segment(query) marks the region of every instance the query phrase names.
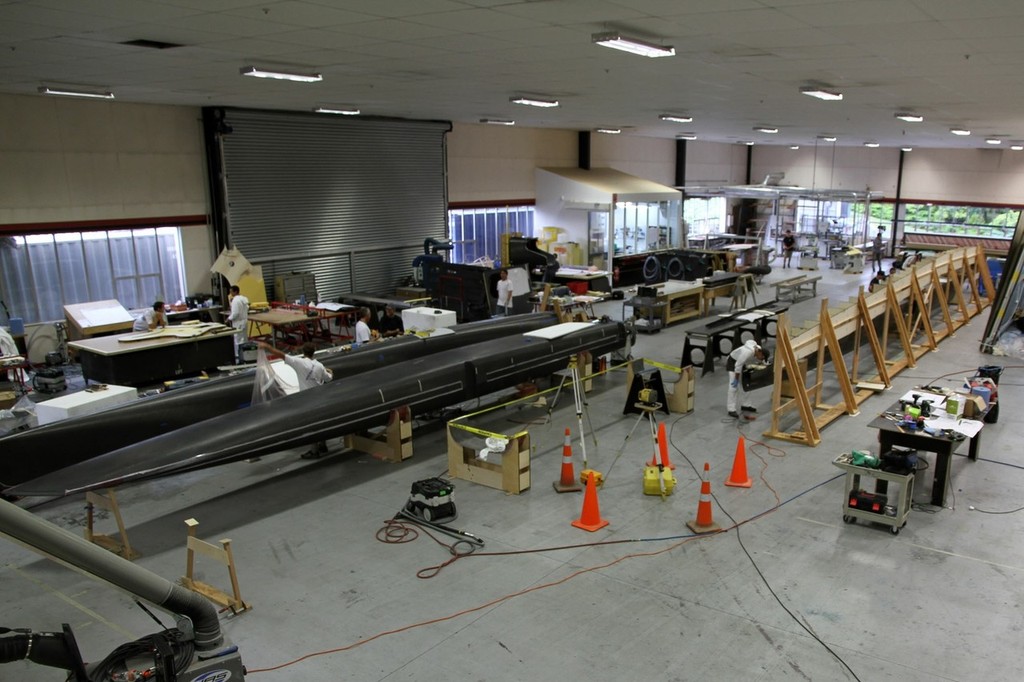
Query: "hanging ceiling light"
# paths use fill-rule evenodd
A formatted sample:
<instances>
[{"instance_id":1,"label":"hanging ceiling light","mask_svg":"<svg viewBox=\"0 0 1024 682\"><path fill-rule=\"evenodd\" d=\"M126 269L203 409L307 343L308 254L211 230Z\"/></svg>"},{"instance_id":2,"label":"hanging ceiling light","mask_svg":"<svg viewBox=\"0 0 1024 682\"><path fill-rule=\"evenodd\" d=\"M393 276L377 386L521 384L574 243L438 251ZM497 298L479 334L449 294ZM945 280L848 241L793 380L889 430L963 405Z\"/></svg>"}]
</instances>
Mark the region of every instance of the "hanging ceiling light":
<instances>
[{"instance_id":1,"label":"hanging ceiling light","mask_svg":"<svg viewBox=\"0 0 1024 682\"><path fill-rule=\"evenodd\" d=\"M738 144L740 144L748 146L754 146L756 142L752 141L739 141Z\"/></svg>"},{"instance_id":2,"label":"hanging ceiling light","mask_svg":"<svg viewBox=\"0 0 1024 682\"><path fill-rule=\"evenodd\" d=\"M957 128L951 128L949 132L952 134L959 136L968 136L972 133L969 129Z\"/></svg>"},{"instance_id":3,"label":"hanging ceiling light","mask_svg":"<svg viewBox=\"0 0 1024 682\"><path fill-rule=\"evenodd\" d=\"M515 120L510 119L481 118L478 122L485 124L511 126L515 124Z\"/></svg>"},{"instance_id":4,"label":"hanging ceiling light","mask_svg":"<svg viewBox=\"0 0 1024 682\"><path fill-rule=\"evenodd\" d=\"M360 109L348 107L343 108L327 107L318 107L313 110L316 113L340 115L347 115L351 116L358 115L361 113Z\"/></svg>"},{"instance_id":5,"label":"hanging ceiling light","mask_svg":"<svg viewBox=\"0 0 1024 682\"><path fill-rule=\"evenodd\" d=\"M663 114L659 116L660 120L668 122L685 123L689 123L693 121L693 118L689 116L673 114Z\"/></svg>"},{"instance_id":6,"label":"hanging ceiling light","mask_svg":"<svg viewBox=\"0 0 1024 682\"><path fill-rule=\"evenodd\" d=\"M771 127L760 126L752 128L754 131L763 133L768 134L777 134L780 130L776 127Z\"/></svg>"},{"instance_id":7,"label":"hanging ceiling light","mask_svg":"<svg viewBox=\"0 0 1024 682\"><path fill-rule=\"evenodd\" d=\"M908 152L913 151L913 147L901 147L901 151L906 152Z\"/></svg>"},{"instance_id":8,"label":"hanging ceiling light","mask_svg":"<svg viewBox=\"0 0 1024 682\"><path fill-rule=\"evenodd\" d=\"M676 139L689 140L696 140L698 136L694 133L688 133L680 133L676 135Z\"/></svg>"},{"instance_id":9,"label":"hanging ceiling light","mask_svg":"<svg viewBox=\"0 0 1024 682\"><path fill-rule=\"evenodd\" d=\"M833 143L837 141L837 137L830 135L822 135L818 136L819 141L820 140Z\"/></svg>"},{"instance_id":10,"label":"hanging ceiling light","mask_svg":"<svg viewBox=\"0 0 1024 682\"><path fill-rule=\"evenodd\" d=\"M292 81L297 82L318 82L323 80L322 74L316 73L307 73L265 69L253 66L240 67L240 75L261 78Z\"/></svg>"},{"instance_id":11,"label":"hanging ceiling light","mask_svg":"<svg viewBox=\"0 0 1024 682\"><path fill-rule=\"evenodd\" d=\"M1003 140L999 138L993 138L988 138L985 140L986 144L993 145L998 145L1002 144Z\"/></svg>"},{"instance_id":12,"label":"hanging ceiling light","mask_svg":"<svg viewBox=\"0 0 1024 682\"><path fill-rule=\"evenodd\" d=\"M789 149L794 150L799 150L801 146L797 145L791 145L789 148Z\"/></svg>"},{"instance_id":13,"label":"hanging ceiling light","mask_svg":"<svg viewBox=\"0 0 1024 682\"><path fill-rule=\"evenodd\" d=\"M114 93L107 91L93 90L59 87L52 87L42 86L37 89L40 94L86 98L107 99L114 99Z\"/></svg>"},{"instance_id":14,"label":"hanging ceiling light","mask_svg":"<svg viewBox=\"0 0 1024 682\"><path fill-rule=\"evenodd\" d=\"M923 116L907 112L899 112L894 114L895 118L908 122L921 122L925 119Z\"/></svg>"},{"instance_id":15,"label":"hanging ceiling light","mask_svg":"<svg viewBox=\"0 0 1024 682\"><path fill-rule=\"evenodd\" d=\"M611 134L615 135L621 133L621 129L617 128L597 128L595 132L606 134Z\"/></svg>"},{"instance_id":16,"label":"hanging ceiling light","mask_svg":"<svg viewBox=\"0 0 1024 682\"><path fill-rule=\"evenodd\" d=\"M880 144L876 142L866 142L865 141L864 146L870 148L877 148L881 145Z\"/></svg>"},{"instance_id":17,"label":"hanging ceiling light","mask_svg":"<svg viewBox=\"0 0 1024 682\"><path fill-rule=\"evenodd\" d=\"M820 99L828 101L839 101L843 99L843 94L839 91L817 87L804 87L799 90L803 94Z\"/></svg>"},{"instance_id":18,"label":"hanging ceiling light","mask_svg":"<svg viewBox=\"0 0 1024 682\"><path fill-rule=\"evenodd\" d=\"M559 102L556 100L543 99L523 96L511 97L509 102L516 104L545 108L555 107L559 107Z\"/></svg>"},{"instance_id":19,"label":"hanging ceiling light","mask_svg":"<svg viewBox=\"0 0 1024 682\"><path fill-rule=\"evenodd\" d=\"M1010 149L1014 151L1020 151L1024 150L1024 145L1018 144L1015 144L1011 145Z\"/></svg>"},{"instance_id":20,"label":"hanging ceiling light","mask_svg":"<svg viewBox=\"0 0 1024 682\"><path fill-rule=\"evenodd\" d=\"M624 36L617 32L602 33L592 34L592 42L602 46L627 52L641 56L653 58L672 56L676 54L673 46L662 46L639 39Z\"/></svg>"}]
</instances>

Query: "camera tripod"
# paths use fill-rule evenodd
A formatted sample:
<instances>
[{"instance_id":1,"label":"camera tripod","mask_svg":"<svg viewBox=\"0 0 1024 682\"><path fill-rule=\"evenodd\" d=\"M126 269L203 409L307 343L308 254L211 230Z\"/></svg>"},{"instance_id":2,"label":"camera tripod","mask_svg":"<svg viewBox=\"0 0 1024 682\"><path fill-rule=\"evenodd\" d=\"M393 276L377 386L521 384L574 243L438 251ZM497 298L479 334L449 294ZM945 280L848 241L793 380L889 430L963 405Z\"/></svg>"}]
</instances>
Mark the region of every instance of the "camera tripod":
<instances>
[{"instance_id":1,"label":"camera tripod","mask_svg":"<svg viewBox=\"0 0 1024 682\"><path fill-rule=\"evenodd\" d=\"M584 415L586 415L586 421L596 448L598 444L587 407L586 397L579 370L579 356L575 354L570 356L567 370L571 373L569 377L572 383L575 409L580 437L582 460L584 469L588 468L588 460L586 448L586 440L584 434ZM562 390L566 383L564 374L548 410L548 418L550 423L552 411L556 406Z\"/></svg>"}]
</instances>

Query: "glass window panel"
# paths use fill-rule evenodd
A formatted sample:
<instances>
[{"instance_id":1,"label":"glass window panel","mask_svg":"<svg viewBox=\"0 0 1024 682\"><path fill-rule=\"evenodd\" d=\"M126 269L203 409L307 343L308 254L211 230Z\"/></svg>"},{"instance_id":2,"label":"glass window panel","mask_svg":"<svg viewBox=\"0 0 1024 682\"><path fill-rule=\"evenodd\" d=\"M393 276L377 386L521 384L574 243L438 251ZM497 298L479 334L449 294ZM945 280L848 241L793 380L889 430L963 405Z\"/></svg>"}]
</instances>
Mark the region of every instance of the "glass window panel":
<instances>
[{"instance_id":1,"label":"glass window panel","mask_svg":"<svg viewBox=\"0 0 1024 682\"><path fill-rule=\"evenodd\" d=\"M129 309L140 308L144 306L137 290L137 280L134 278L120 278L114 281L115 289L115 298L125 307Z\"/></svg>"},{"instance_id":2,"label":"glass window panel","mask_svg":"<svg viewBox=\"0 0 1024 682\"><path fill-rule=\"evenodd\" d=\"M79 303L93 300L90 295L80 233L57 235L57 253L61 278L62 296L64 304Z\"/></svg>"},{"instance_id":3,"label":"glass window panel","mask_svg":"<svg viewBox=\"0 0 1024 682\"><path fill-rule=\"evenodd\" d=\"M136 275L136 266L132 233L128 230L108 231L110 249L113 265L114 277L127 277Z\"/></svg>"},{"instance_id":4,"label":"glass window panel","mask_svg":"<svg viewBox=\"0 0 1024 682\"><path fill-rule=\"evenodd\" d=\"M133 230L134 246L138 275L144 275L159 274L160 268L157 239L155 229Z\"/></svg>"},{"instance_id":5,"label":"glass window panel","mask_svg":"<svg viewBox=\"0 0 1024 682\"><path fill-rule=\"evenodd\" d=\"M90 299L95 301L115 299L116 295L114 285L113 272L107 240L104 233L90 234L83 234L83 247Z\"/></svg>"}]
</instances>

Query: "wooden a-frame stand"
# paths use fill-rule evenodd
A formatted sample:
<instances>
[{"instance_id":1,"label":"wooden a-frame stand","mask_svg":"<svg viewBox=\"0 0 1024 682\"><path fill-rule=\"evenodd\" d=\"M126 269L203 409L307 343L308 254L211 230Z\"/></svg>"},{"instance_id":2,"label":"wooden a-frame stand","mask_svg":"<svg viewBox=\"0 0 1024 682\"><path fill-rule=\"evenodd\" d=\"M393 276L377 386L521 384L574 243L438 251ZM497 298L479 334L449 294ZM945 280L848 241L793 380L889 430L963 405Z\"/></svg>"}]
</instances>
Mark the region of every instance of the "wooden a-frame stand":
<instances>
[{"instance_id":1,"label":"wooden a-frame stand","mask_svg":"<svg viewBox=\"0 0 1024 682\"><path fill-rule=\"evenodd\" d=\"M859 405L878 389L890 387L892 377L907 368L913 368L924 353L937 350L937 343L950 335L993 302L995 291L982 248L951 249L914 266L912 270L892 277L884 288L866 296L862 287L856 299L835 309L829 308L827 299L823 299L819 319L804 329L790 329L787 316L781 314L778 325L771 426L764 436L815 446L820 442L820 429L843 414L857 415ZM826 355L834 370L840 398L833 404L825 403ZM865 341L877 372L861 380L860 354ZM848 365L842 350L842 340L853 336L852 362ZM797 427L785 431L782 424L794 409L797 413ZM808 360L816 360L813 381L808 385Z\"/></svg>"},{"instance_id":2,"label":"wooden a-frame stand","mask_svg":"<svg viewBox=\"0 0 1024 682\"><path fill-rule=\"evenodd\" d=\"M134 560L142 555L131 548L126 529L113 488L109 490L103 495L90 491L86 493L86 520L85 539L112 552L128 560ZM118 529L119 540L107 535L94 533L94 510L96 506L111 512L116 522Z\"/></svg>"},{"instance_id":3,"label":"wooden a-frame stand","mask_svg":"<svg viewBox=\"0 0 1024 682\"><path fill-rule=\"evenodd\" d=\"M252 608L252 605L242 600L232 551L230 539L221 539L219 547L196 537L197 519L189 518L184 522L188 526L186 575L180 581L183 586L209 599L235 614ZM227 566L231 584L232 595L204 582L194 579L194 565L196 553L202 554Z\"/></svg>"}]
</instances>

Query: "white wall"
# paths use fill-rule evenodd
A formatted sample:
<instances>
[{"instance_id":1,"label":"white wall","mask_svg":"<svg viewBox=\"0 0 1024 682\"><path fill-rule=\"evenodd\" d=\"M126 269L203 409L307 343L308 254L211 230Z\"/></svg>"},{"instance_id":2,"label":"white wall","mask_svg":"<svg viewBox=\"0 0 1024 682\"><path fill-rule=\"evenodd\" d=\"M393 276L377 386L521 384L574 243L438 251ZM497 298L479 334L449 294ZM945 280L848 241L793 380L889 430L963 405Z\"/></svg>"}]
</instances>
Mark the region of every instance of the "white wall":
<instances>
[{"instance_id":1,"label":"white wall","mask_svg":"<svg viewBox=\"0 0 1024 682\"><path fill-rule=\"evenodd\" d=\"M709 184L741 184L746 182L745 175L747 147L742 145L695 141L687 141L686 173L686 185Z\"/></svg>"},{"instance_id":2,"label":"white wall","mask_svg":"<svg viewBox=\"0 0 1024 682\"><path fill-rule=\"evenodd\" d=\"M111 221L208 214L205 161L199 108L86 101L55 97L0 95L0 225ZM202 226L183 229L187 291L210 291L208 269L212 261L209 227Z\"/></svg>"},{"instance_id":3,"label":"white wall","mask_svg":"<svg viewBox=\"0 0 1024 682\"><path fill-rule=\"evenodd\" d=\"M675 186L675 139L666 139L593 133L591 137L591 168L608 167L671 187ZM576 166L576 158L572 165Z\"/></svg>"},{"instance_id":4,"label":"white wall","mask_svg":"<svg viewBox=\"0 0 1024 682\"><path fill-rule=\"evenodd\" d=\"M1017 152L1007 149L941 150L916 149L905 154L902 194L906 200L929 200L1024 205L1024 152Z\"/></svg>"}]
</instances>

